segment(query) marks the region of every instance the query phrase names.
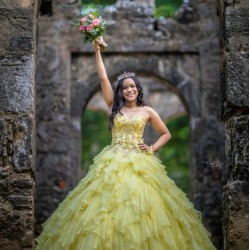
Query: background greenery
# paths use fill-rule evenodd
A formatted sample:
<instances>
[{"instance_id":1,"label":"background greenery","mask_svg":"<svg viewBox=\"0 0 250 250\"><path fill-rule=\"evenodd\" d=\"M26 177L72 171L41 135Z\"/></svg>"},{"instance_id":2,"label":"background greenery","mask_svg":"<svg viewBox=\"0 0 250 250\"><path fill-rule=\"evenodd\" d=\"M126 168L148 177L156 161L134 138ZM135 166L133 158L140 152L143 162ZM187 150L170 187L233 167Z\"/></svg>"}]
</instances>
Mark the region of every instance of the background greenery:
<instances>
[{"instance_id":1,"label":"background greenery","mask_svg":"<svg viewBox=\"0 0 250 250\"><path fill-rule=\"evenodd\" d=\"M180 6L183 2L183 0L156 0L155 3L155 17L162 17L160 16L167 17L173 17L176 11Z\"/></svg>"},{"instance_id":2,"label":"background greenery","mask_svg":"<svg viewBox=\"0 0 250 250\"><path fill-rule=\"evenodd\" d=\"M155 17L157 17L157 18L162 16L165 17L173 17L175 12L180 6L183 2L183 0L156 0L155 3ZM113 4L117 1L115 0L82 0L82 7L86 7L85 8L89 6L94 7L97 5L100 6L105 6Z\"/></svg>"},{"instance_id":3,"label":"background greenery","mask_svg":"<svg viewBox=\"0 0 250 250\"><path fill-rule=\"evenodd\" d=\"M169 177L175 181L177 186L181 188L185 193L189 194L189 150L189 135L188 116L183 116L168 122L167 126L171 132L172 138L168 144L159 151L158 156L162 162L166 167L167 172ZM88 110L86 110L82 118L82 168L87 169L92 163L93 157L97 155L105 146L110 145L111 141L111 134L108 129L108 117L105 113Z\"/></svg>"}]
</instances>

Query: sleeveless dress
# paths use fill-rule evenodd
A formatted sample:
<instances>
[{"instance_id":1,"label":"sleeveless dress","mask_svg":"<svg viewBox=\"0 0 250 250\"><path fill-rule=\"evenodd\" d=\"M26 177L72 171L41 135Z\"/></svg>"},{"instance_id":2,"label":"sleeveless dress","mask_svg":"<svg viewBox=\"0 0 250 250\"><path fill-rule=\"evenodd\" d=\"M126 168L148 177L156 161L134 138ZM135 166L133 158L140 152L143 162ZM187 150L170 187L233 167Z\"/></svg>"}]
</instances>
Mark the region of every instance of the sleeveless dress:
<instances>
[{"instance_id":1,"label":"sleeveless dress","mask_svg":"<svg viewBox=\"0 0 250 250\"><path fill-rule=\"evenodd\" d=\"M193 205L186 196L167 175L166 171L159 159L152 154L139 152L138 144L142 139L146 121L145 116L137 115L130 118L117 114L114 120L114 125L112 133L112 144L106 147L94 158L93 163L90 167L88 173L68 195L65 199L43 225L43 231L36 240L38 244L36 249L53 250L90 250L94 249L101 250L128 250L132 249L139 250L205 250L216 249L210 241L210 234L202 224L200 212L194 209Z\"/></svg>"}]
</instances>

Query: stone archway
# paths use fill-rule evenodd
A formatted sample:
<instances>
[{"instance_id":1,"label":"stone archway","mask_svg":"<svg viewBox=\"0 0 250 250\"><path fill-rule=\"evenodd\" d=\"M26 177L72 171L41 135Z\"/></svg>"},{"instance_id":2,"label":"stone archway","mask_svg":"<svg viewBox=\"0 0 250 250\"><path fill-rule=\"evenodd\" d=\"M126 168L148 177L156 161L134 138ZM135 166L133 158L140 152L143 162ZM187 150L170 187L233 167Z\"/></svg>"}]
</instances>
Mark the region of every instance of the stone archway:
<instances>
[{"instance_id":1,"label":"stone archway","mask_svg":"<svg viewBox=\"0 0 250 250\"><path fill-rule=\"evenodd\" d=\"M206 123L202 115L200 84L199 61L199 56L195 54L180 55L170 54L161 55L150 53L129 54L123 53L109 53L103 55L105 64L107 65L107 71L110 75L111 82L124 70L124 65L127 65L126 70L133 70L139 76L147 76L156 79L163 84L167 84L179 96L186 108L189 114L190 138L190 170L191 174L190 178L192 195L193 202L198 210L202 211L205 225L209 228L211 221L211 214L219 208L220 200L220 195L215 195L221 187L218 181L221 177L221 171L208 165L206 155L203 155L205 150L214 157L216 153L214 150L213 142L208 143L204 141L207 137L207 133L211 135L216 128L216 120L214 120L214 126L205 127ZM74 79L72 79L71 114L74 122L79 122L84 108L93 94L94 94L98 87L98 78L96 70L93 74L93 65L95 65L94 54L73 54L72 65L72 69L74 69ZM200 145L205 145L204 150ZM86 72L92 72L88 75ZM209 203L209 206L204 205Z\"/></svg>"},{"instance_id":2,"label":"stone archway","mask_svg":"<svg viewBox=\"0 0 250 250\"><path fill-rule=\"evenodd\" d=\"M33 194L35 150L35 99L37 104L37 157L36 166L38 170L36 184L38 201L36 210L38 223L43 222L76 183L79 171L70 163L74 161L74 153L70 144L75 130L77 135L77 122L71 121L70 77L71 57L72 52L80 53L90 51L90 46L82 47L79 36L71 27L72 21L78 13L78 1L47 1L43 10L44 16L39 18L39 40L38 57L36 57L36 33L37 17L40 1L6 1L1 5L2 17L1 21L3 32L0 64L3 70L3 82L0 101L1 158L1 194L2 228L0 234L1 246L14 248L33 248ZM152 6L147 6L148 1L140 0L130 6L130 1L121 1L114 8L117 13L107 11L109 17L106 38L110 44L109 51L116 53L124 52L129 53L139 52L172 53L176 56L197 54L200 77L195 83L199 83L195 89L200 95L198 99L199 108L191 120L193 157L191 163L193 170L193 190L204 190L203 194L200 192L192 194L197 208L203 211L206 225L212 233L213 239L218 249L222 247L221 216L220 212L222 187L226 180L224 173L225 166L224 147L224 125L221 121L221 106L223 117L227 123L227 135L230 141L245 140L244 133L247 126L246 103L238 105L238 97L243 89L247 94L247 81L240 81L245 85L237 91L233 90L228 94L223 88L228 85L234 86L230 69L222 80L222 89L219 88L220 78L220 53L218 32L219 22L217 9L218 1L189 0L195 6L188 6L188 14L183 7L176 20L171 19L157 20L152 17ZM231 46L235 56L240 58L249 51L245 41L246 30L238 29L247 17L248 5L244 3L227 3L223 6L223 1L219 1L222 14L221 25L225 22L224 14L232 20L242 14L241 20L221 29L230 38L236 37L238 33L243 34L239 42L242 46ZM229 171L234 185L227 186L225 197L227 197L225 211L225 242L244 241L245 234L240 238L234 239L230 233L235 225L228 227L228 217L233 216L227 208L238 198L230 199L232 193L243 193L239 180L244 176L243 185L247 185L247 166L238 177L238 167L248 165L244 162L236 163L236 169L229 161ZM246 153L240 142L234 148L226 149L229 160ZM37 58L37 95L34 94L35 59ZM44 186L41 181L46 177L51 181ZM155 76L161 79L168 79L157 72ZM227 39L231 45L240 39ZM234 64L236 70L243 69L240 64ZM229 50L227 61L233 60ZM121 72L113 72L109 69L112 77ZM178 75L172 78L173 83L182 81L174 81ZM117 40L116 44L112 43L114 36ZM224 95L224 102L220 98L220 94ZM147 72L154 75L149 68ZM240 214L236 207L234 212ZM189 95L187 88L185 96ZM120 29L122 23L124 30ZM129 13L129 18L124 18Z\"/></svg>"},{"instance_id":3,"label":"stone archway","mask_svg":"<svg viewBox=\"0 0 250 250\"><path fill-rule=\"evenodd\" d=\"M149 76L152 78L157 78L157 81L165 85L171 86L172 90L179 96L191 116L200 116L201 112L200 95L201 97L199 84L200 78L198 60L198 56L184 56L186 55L180 56L166 54L161 56L151 53L140 53L138 57L138 53L129 54L114 54L103 55L105 64L107 65L107 72L109 72L111 81L112 83L123 70L128 70L130 69L137 73L137 76ZM98 81L98 76L95 68L94 54L73 54L72 65L72 84L71 113L72 117L77 116L81 113L82 107L76 104L81 101L83 109L87 102L99 86ZM189 72L185 72L185 66L187 70L191 63L193 69ZM187 62L185 62L185 57L187 58ZM89 74L85 72L92 72Z\"/></svg>"},{"instance_id":4,"label":"stone archway","mask_svg":"<svg viewBox=\"0 0 250 250\"><path fill-rule=\"evenodd\" d=\"M130 64L130 69L132 69L136 72L138 76L149 76L153 79L155 79L163 85L170 86L173 91L178 95L184 104L189 114L190 124L192 124L194 118L198 119L200 112L199 99L200 95L198 87L194 83L195 80L199 79L198 69L198 65L192 69L196 72L192 78L192 74L184 73L183 72L184 65L180 66L183 70L179 72L175 65L179 62L168 58L174 58L174 56L168 55L159 62L160 67L151 67L157 60L157 56L152 55L150 56L141 54L138 60L135 54L132 56L115 54L111 55L109 54L107 59L105 53L103 56L108 66L107 70L113 72L113 76L110 77L111 80L115 79L123 70L123 64L128 66L128 60ZM99 87L97 72L93 72L89 75L83 72L91 72L88 68L90 64L91 69L95 64L94 55L90 56L89 54L74 54L72 60L72 73L71 110L72 120L74 124L78 123L77 128L80 128L80 124L82 113L90 99ZM172 61L172 64L168 63L168 67L165 67L161 64ZM80 138L80 130L74 132L79 134L74 138ZM79 146L79 142L75 142L71 144ZM197 60L197 56L191 56L195 59L194 62ZM74 151L80 152L80 147ZM192 136L191 138L190 145L192 145ZM174 84L168 83L172 80ZM185 60L181 60L185 65ZM193 154L191 146L191 156ZM79 158L77 162L81 162ZM189 165L193 165L191 161ZM78 157L81 156L79 152ZM130 62L134 60L134 63ZM196 65L193 62L192 65ZM168 70L162 70L165 68Z\"/></svg>"},{"instance_id":5,"label":"stone archway","mask_svg":"<svg viewBox=\"0 0 250 250\"><path fill-rule=\"evenodd\" d=\"M132 3L119 1L114 7L115 13L110 8L103 14L107 20L107 31L105 38L109 44L109 52L105 54L105 63L112 82L122 70L133 70L142 76L150 76L164 83L171 83L172 88L181 99L190 114L191 141L190 146L192 154L190 161L192 176L193 201L197 209L202 211L205 224L214 237L214 241L217 246L222 245L220 217L221 197L224 174L222 165L224 161L224 127L221 121L219 107L220 103L219 90L219 65L217 28L218 24L215 1L200 4L200 8L191 10L195 13L195 19L186 18L184 13L180 21L171 19L157 20L152 17L153 8L142 1ZM98 87L98 82L91 45L82 46L79 35L72 27L72 20L77 14L77 5L74 1L59 2L54 1L52 5L53 9L53 17L40 17L40 23L37 84L37 146L37 173L36 216L38 225L48 217L58 204L77 183L80 177L79 170L80 160L77 148L79 144L79 117L88 100ZM214 161L221 162L220 168L213 167ZM74 65L80 63L81 73L76 77L80 68Z\"/></svg>"},{"instance_id":6,"label":"stone archway","mask_svg":"<svg viewBox=\"0 0 250 250\"><path fill-rule=\"evenodd\" d=\"M142 85L145 105L154 108L170 130L173 139L161 150L156 155L162 162L165 166L169 177L173 179L180 188L189 196L189 187L190 183L189 176L189 125L187 112L179 97L167 86L157 81L156 77L150 79L150 76L144 77L139 76L138 78ZM109 110L102 96L101 90L98 90L91 98L83 112L81 123L82 132L81 141L81 165L84 176L92 163L94 157L106 146L111 143L111 135L109 130L108 132L108 122ZM148 123L145 128L143 137L146 144L151 145L158 139L158 134ZM116 88L117 81L112 84Z\"/></svg>"}]
</instances>

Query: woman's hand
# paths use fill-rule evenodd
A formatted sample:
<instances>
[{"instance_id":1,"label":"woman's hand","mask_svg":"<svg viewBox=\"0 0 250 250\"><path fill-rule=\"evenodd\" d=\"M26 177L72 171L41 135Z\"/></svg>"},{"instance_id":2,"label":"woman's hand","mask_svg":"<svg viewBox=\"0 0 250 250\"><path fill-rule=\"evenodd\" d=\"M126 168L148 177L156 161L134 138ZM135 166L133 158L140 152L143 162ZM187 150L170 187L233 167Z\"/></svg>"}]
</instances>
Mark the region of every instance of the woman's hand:
<instances>
[{"instance_id":1,"label":"woman's hand","mask_svg":"<svg viewBox=\"0 0 250 250\"><path fill-rule=\"evenodd\" d=\"M149 152L154 153L153 147L151 146L149 146L144 143L138 143L138 146L141 152Z\"/></svg>"},{"instance_id":2,"label":"woman's hand","mask_svg":"<svg viewBox=\"0 0 250 250\"><path fill-rule=\"evenodd\" d=\"M93 44L95 51L100 51L100 49L101 51L100 46L98 42L96 42Z\"/></svg>"}]
</instances>

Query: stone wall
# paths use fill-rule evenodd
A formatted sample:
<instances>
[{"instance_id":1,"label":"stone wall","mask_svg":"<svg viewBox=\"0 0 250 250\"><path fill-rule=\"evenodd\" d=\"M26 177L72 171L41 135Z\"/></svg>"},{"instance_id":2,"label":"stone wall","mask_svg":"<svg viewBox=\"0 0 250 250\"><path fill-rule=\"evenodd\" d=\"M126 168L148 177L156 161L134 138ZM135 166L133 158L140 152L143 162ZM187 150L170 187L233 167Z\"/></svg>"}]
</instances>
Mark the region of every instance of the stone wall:
<instances>
[{"instance_id":1,"label":"stone wall","mask_svg":"<svg viewBox=\"0 0 250 250\"><path fill-rule=\"evenodd\" d=\"M102 14L107 21L105 39L109 45L108 50L103 56L109 77L113 81L124 70L133 70L140 76L158 82L174 91L182 101L189 115L189 122L191 134L190 145L190 166L192 198L196 208L202 212L204 224L212 234L213 241L219 250L222 246L221 207L221 201L222 187L225 183L224 124L221 120L220 77L219 67L220 63L220 50L218 33L219 29L219 19L217 9L217 1L213 0L201 1L196 0L182 6L178 12L176 20L171 18L158 20L153 17L153 5L144 1L118 1L116 5L106 8ZM49 8L49 13L44 12L39 18L39 42L37 68L37 157L36 222L37 226L41 223L54 211L58 204L82 177L80 173L80 156L81 134L80 127L81 117L91 97L99 90L99 86L92 46L82 44L77 30L72 27L72 22L79 13L79 4L75 1L64 1L54 0Z\"/></svg>"},{"instance_id":2,"label":"stone wall","mask_svg":"<svg viewBox=\"0 0 250 250\"><path fill-rule=\"evenodd\" d=\"M222 187L227 179L225 172L227 169L228 183L224 186L223 205L224 249L248 249L248 93L248 2L244 0L226 0L222 1L208 0L189 0L190 4L181 6L175 19L166 19L156 20L153 16L153 1L120 1L111 8L107 8L103 14L107 20L107 31L105 38L109 44L108 52L103 55L112 82L122 70L132 67L139 75L156 81L172 89L181 99L189 114L191 134L190 149L191 149L190 162L192 197L195 207L202 212L204 224L212 234L212 239L218 249L222 249L221 206ZM35 145L35 134L37 134L36 187L36 225L40 225L51 213L82 176L80 172L80 122L82 114L92 96L100 89L91 46L81 44L78 32L70 25L79 12L78 0L46 0L42 2L39 20L39 50L36 58L36 30L39 1L29 0L0 2L1 45L0 50L0 188L0 249L33 249L33 204ZM224 125L221 121L221 113L226 125L226 149L227 163L224 158ZM220 56L219 33L221 41L221 87L219 76ZM34 81L35 61L37 61L36 80L36 97ZM37 131L35 131L35 100L37 109ZM221 27L219 31L218 9L220 9Z\"/></svg>"},{"instance_id":3,"label":"stone wall","mask_svg":"<svg viewBox=\"0 0 250 250\"><path fill-rule=\"evenodd\" d=\"M75 135L74 131L79 129L73 124L70 114L71 90L70 83L71 42L75 39L74 34L76 30L73 27L73 20L79 13L79 4L75 1L66 1L57 0L53 1L44 1L43 6L43 11L38 19L39 28L38 37L37 67L36 78L36 104L37 112L36 116L37 122L37 148L36 171L36 185L35 208L36 219L35 223L38 233L41 229L40 225L51 213L57 206L59 202L63 200L67 194L76 184L79 180L81 176L79 164L80 158L75 152L75 148L81 143Z\"/></svg>"},{"instance_id":4,"label":"stone wall","mask_svg":"<svg viewBox=\"0 0 250 250\"><path fill-rule=\"evenodd\" d=\"M0 41L1 45L0 50L0 137L0 249L33 249L33 225L34 221L33 206L34 167L35 149L34 140L36 135L35 130L34 92L35 82L34 76L35 72L36 44L36 36L37 16L39 1L34 1L15 0L11 1L1 1L0 6L0 26L1 32Z\"/></svg>"},{"instance_id":5,"label":"stone wall","mask_svg":"<svg viewBox=\"0 0 250 250\"><path fill-rule=\"evenodd\" d=\"M223 205L224 216L223 220L224 234L224 248L232 250L235 249L248 249L249 235L248 237L249 199L249 140L249 121L248 110L249 106L248 102L249 84L249 28L248 24L249 10L248 1L240 0L238 1L229 0L225 1L220 1L221 29L221 55L222 59L221 68L222 109L222 117L226 125L226 145L225 149L227 158L228 183L224 186Z\"/></svg>"}]
</instances>

